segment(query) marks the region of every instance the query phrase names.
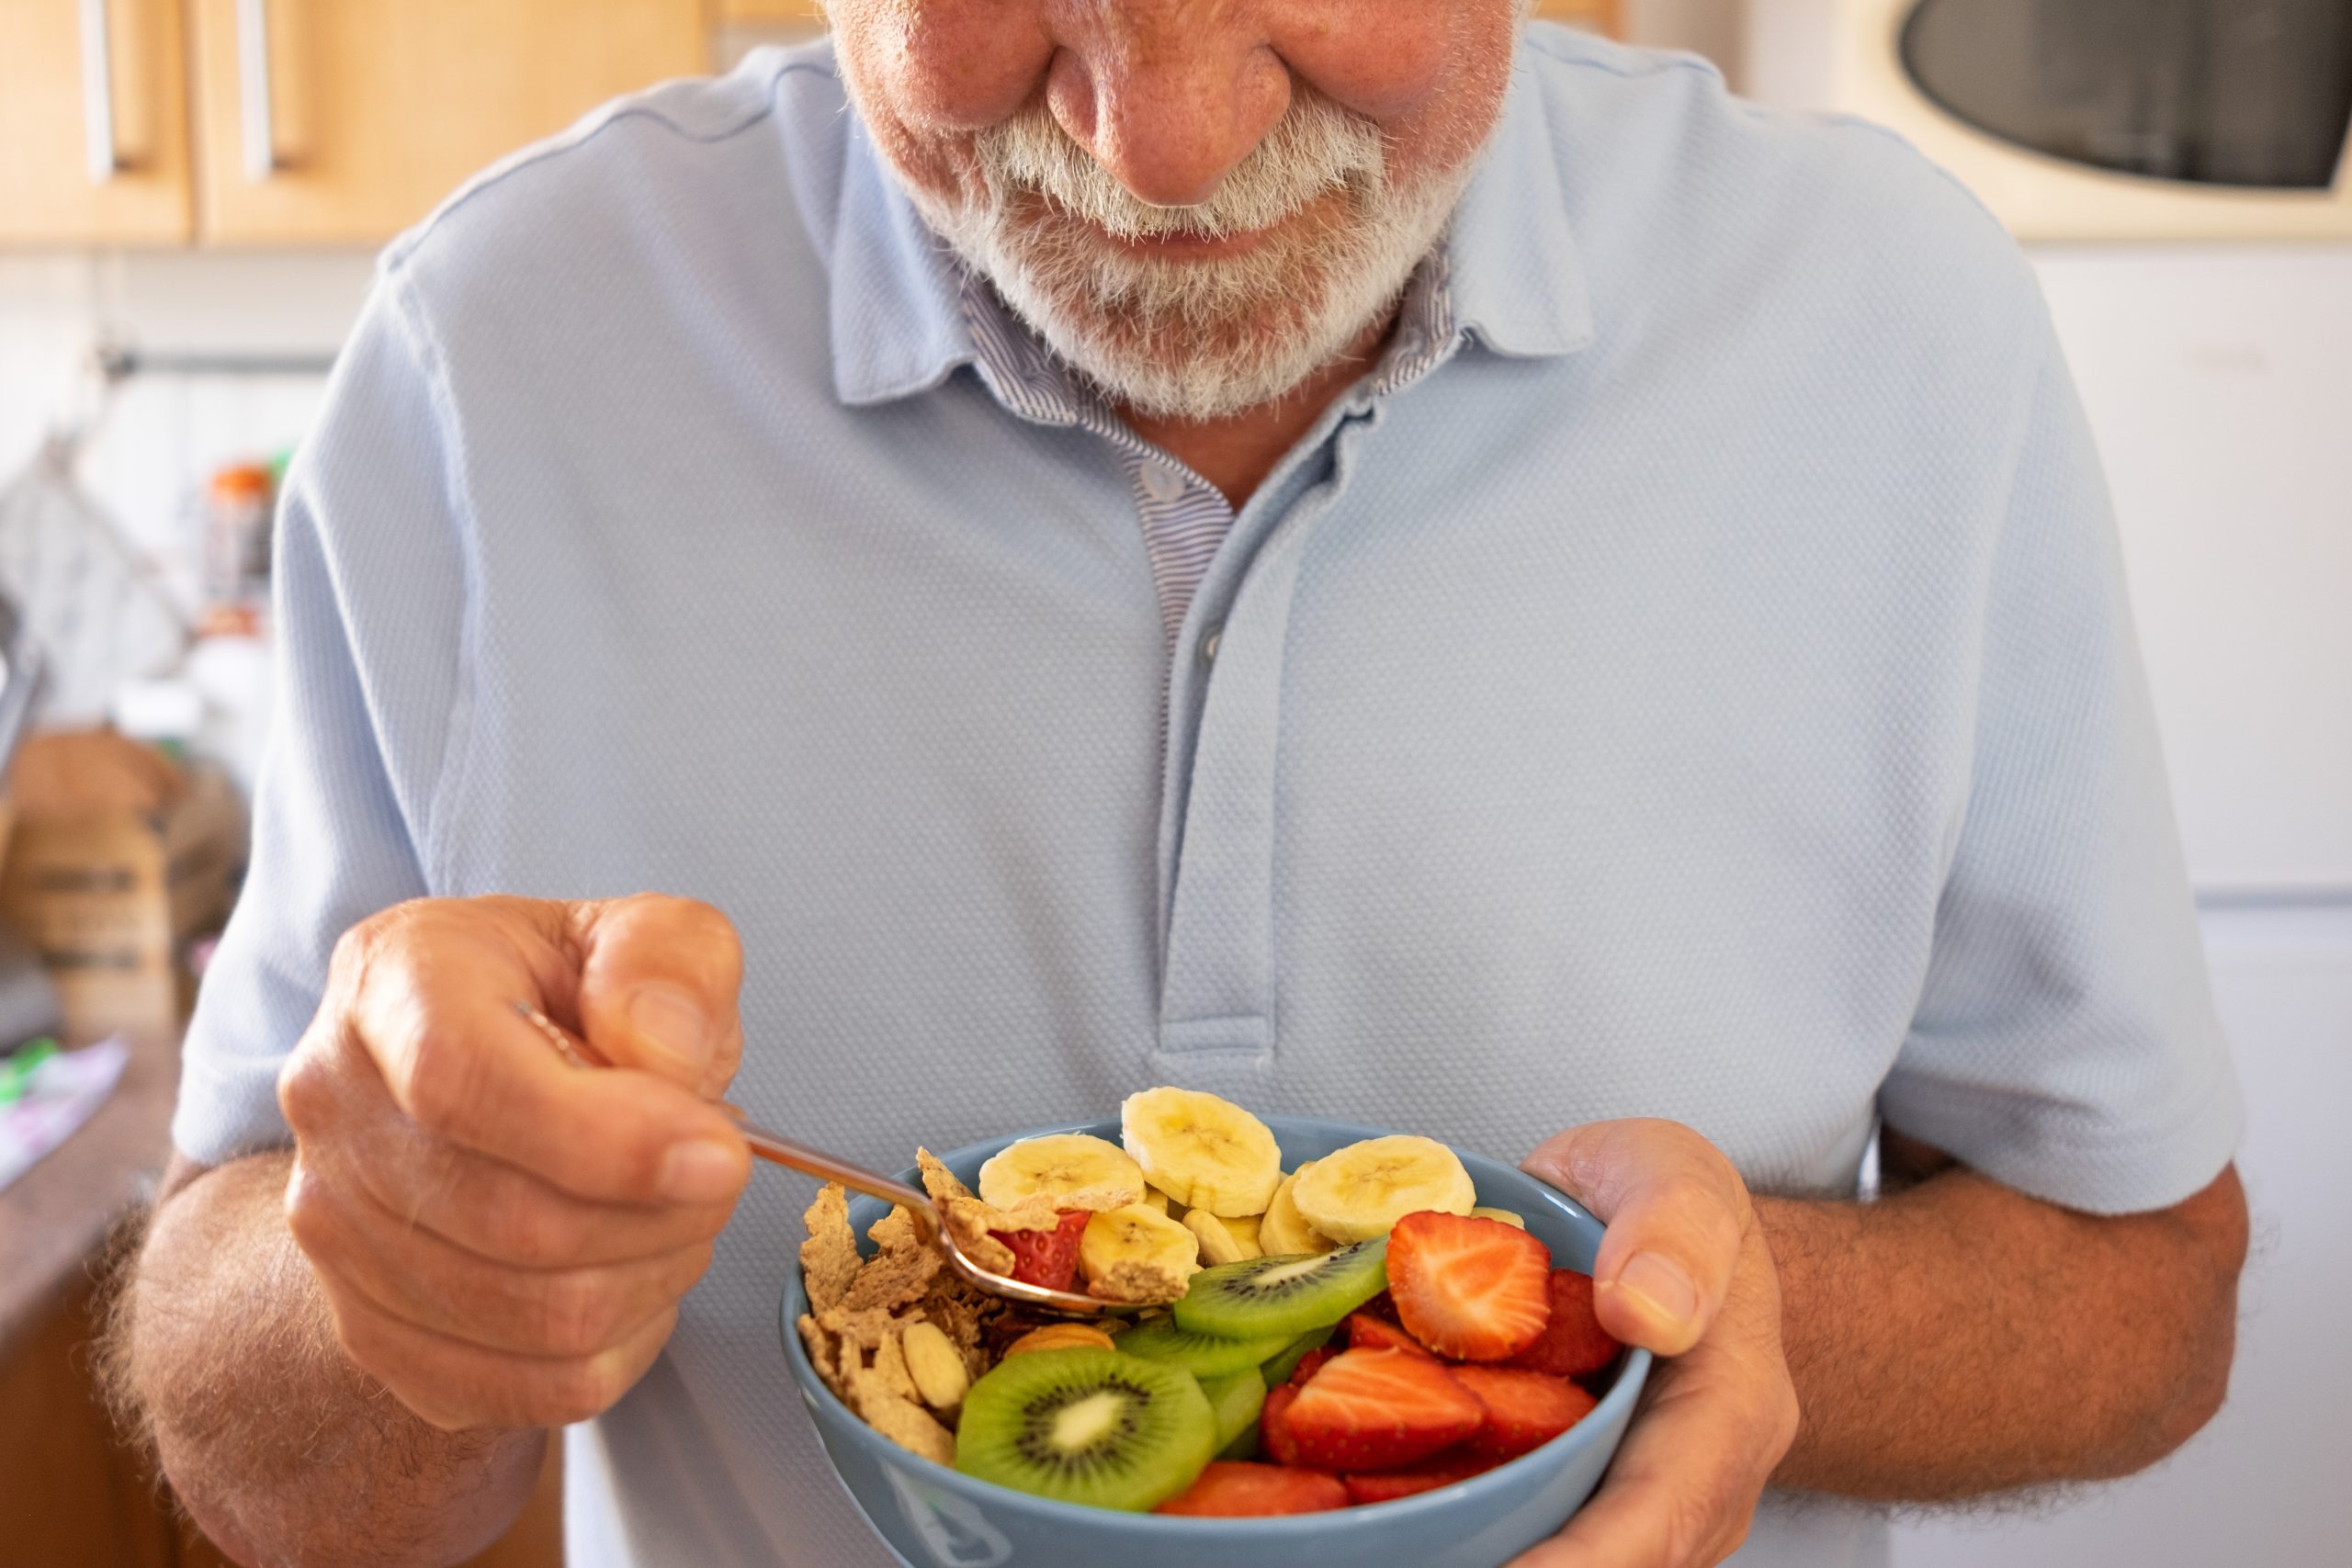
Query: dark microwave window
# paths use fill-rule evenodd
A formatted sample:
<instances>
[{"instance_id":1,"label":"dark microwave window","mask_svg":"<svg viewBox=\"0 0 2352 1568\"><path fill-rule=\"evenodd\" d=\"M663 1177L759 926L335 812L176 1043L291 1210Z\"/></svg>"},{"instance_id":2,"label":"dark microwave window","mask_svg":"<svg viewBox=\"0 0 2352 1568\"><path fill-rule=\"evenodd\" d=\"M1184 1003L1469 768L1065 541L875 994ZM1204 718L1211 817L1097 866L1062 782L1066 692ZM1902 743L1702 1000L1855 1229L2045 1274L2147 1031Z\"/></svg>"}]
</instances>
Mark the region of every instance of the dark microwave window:
<instances>
[{"instance_id":1,"label":"dark microwave window","mask_svg":"<svg viewBox=\"0 0 2352 1568\"><path fill-rule=\"evenodd\" d=\"M1929 97L1965 122L2022 146L2076 163L2145 176L2236 186L2324 189L2332 184L2352 125L2352 0L1919 0L1902 30L1904 67Z\"/></svg>"}]
</instances>

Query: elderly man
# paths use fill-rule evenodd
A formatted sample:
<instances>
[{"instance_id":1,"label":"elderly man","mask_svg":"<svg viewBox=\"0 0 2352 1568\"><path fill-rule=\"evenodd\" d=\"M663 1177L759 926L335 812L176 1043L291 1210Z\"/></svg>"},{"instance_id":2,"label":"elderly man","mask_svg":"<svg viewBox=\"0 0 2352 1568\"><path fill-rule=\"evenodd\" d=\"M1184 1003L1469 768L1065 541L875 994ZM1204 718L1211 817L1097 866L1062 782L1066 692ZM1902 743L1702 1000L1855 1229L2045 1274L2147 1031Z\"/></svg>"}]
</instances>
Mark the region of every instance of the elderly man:
<instances>
[{"instance_id":1,"label":"elderly man","mask_svg":"<svg viewBox=\"0 0 2352 1568\"><path fill-rule=\"evenodd\" d=\"M193 1025L172 1172L128 1296L122 1350L169 1474L209 1532L253 1562L446 1563L502 1529L566 1423L574 1563L879 1565L888 1558L840 1495L780 1364L775 1308L807 1186L749 1170L709 1093L871 1163L1108 1108L1150 1082L1421 1132L1525 1162L1610 1221L1596 1298L1610 1328L1670 1357L1595 1501L1524 1565L1868 1564L1887 1552L1870 1506L2128 1472L2178 1445L2223 1397L2244 1235L2233 1077L2210 1008L2092 446L2024 264L1970 198L1884 132L1744 107L1702 65L1525 25L1517 0L833 0L833 42L645 94L486 174L389 252L281 518L285 705L262 787L253 874ZM575 1022L622 1070L570 1072L509 1007L523 998Z\"/></svg>"}]
</instances>

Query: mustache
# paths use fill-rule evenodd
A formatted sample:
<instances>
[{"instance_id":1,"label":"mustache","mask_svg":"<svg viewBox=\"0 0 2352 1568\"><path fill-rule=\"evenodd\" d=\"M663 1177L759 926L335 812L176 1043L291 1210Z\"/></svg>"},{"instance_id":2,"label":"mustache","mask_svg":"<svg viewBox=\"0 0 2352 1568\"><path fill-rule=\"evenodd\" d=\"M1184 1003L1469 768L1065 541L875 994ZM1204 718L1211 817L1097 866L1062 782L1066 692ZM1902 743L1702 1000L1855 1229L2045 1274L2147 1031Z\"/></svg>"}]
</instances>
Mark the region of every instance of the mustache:
<instances>
[{"instance_id":1,"label":"mustache","mask_svg":"<svg viewBox=\"0 0 2352 1568\"><path fill-rule=\"evenodd\" d=\"M1023 193L1035 195L1124 240L1168 237L1218 239L1271 227L1326 193L1340 189L1370 197L1385 190L1386 146L1380 128L1319 96L1301 89L1282 118L1202 203L1184 207L1158 207L1140 199L1063 130L1042 101L977 134L973 150L999 207Z\"/></svg>"}]
</instances>

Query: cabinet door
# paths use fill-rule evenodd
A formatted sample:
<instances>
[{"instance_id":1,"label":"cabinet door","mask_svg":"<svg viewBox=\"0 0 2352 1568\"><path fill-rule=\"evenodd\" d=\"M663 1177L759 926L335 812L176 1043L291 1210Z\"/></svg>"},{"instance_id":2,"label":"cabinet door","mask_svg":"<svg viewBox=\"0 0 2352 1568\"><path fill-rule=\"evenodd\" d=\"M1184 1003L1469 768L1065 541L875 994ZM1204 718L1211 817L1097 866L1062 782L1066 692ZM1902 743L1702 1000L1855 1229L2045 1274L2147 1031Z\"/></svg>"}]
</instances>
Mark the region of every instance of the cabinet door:
<instances>
[{"instance_id":1,"label":"cabinet door","mask_svg":"<svg viewBox=\"0 0 2352 1568\"><path fill-rule=\"evenodd\" d=\"M186 241L190 226L188 157L180 0L0 0L0 244L173 243Z\"/></svg>"},{"instance_id":2,"label":"cabinet door","mask_svg":"<svg viewBox=\"0 0 2352 1568\"><path fill-rule=\"evenodd\" d=\"M421 218L469 175L520 145L560 130L604 100L660 80L705 70L704 0L191 0L199 163L198 231L208 243L379 243Z\"/></svg>"}]
</instances>

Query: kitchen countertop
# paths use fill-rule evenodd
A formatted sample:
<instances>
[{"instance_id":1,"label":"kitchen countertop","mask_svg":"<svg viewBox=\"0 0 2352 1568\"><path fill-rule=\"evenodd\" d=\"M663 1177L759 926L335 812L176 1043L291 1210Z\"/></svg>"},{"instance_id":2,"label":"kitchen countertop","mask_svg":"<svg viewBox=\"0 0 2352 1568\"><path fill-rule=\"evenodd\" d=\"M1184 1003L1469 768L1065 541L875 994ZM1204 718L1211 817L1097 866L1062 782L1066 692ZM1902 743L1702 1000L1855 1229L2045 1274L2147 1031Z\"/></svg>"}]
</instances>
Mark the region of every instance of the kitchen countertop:
<instances>
[{"instance_id":1,"label":"kitchen countertop","mask_svg":"<svg viewBox=\"0 0 2352 1568\"><path fill-rule=\"evenodd\" d=\"M150 1196L170 1154L169 1127L179 1066L177 1034L153 1031L129 1035L130 1056L118 1087L87 1122L0 1194L0 1359L13 1354L23 1336L45 1318L77 1278L95 1264L111 1229L126 1212Z\"/></svg>"}]
</instances>

